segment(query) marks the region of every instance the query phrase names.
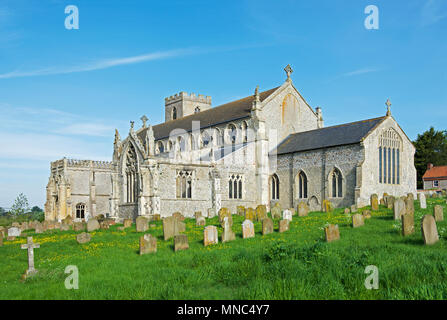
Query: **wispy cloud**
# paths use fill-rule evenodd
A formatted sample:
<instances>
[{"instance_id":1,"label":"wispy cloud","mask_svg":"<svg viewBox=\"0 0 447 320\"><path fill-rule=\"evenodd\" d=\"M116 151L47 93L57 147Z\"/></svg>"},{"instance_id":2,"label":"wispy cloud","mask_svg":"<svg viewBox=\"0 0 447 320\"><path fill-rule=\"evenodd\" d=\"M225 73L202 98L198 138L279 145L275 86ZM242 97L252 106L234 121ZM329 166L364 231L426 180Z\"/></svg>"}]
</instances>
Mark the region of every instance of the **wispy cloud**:
<instances>
[{"instance_id":1,"label":"wispy cloud","mask_svg":"<svg viewBox=\"0 0 447 320\"><path fill-rule=\"evenodd\" d=\"M379 71L379 69L377 68L365 67L367 68L363 68L359 69L349 72L341 74L339 77L349 77L363 74L375 72Z\"/></svg>"},{"instance_id":2,"label":"wispy cloud","mask_svg":"<svg viewBox=\"0 0 447 320\"><path fill-rule=\"evenodd\" d=\"M23 77L41 76L85 72L110 68L122 65L127 65L175 57L183 56L201 52L196 49L178 49L176 50L162 51L135 56L122 58L106 59L99 60L88 64L68 66L49 67L27 71L17 70L11 72L0 74L0 79L5 79Z\"/></svg>"},{"instance_id":3,"label":"wispy cloud","mask_svg":"<svg viewBox=\"0 0 447 320\"><path fill-rule=\"evenodd\" d=\"M424 26L431 25L436 23L447 17L447 2L444 0L427 0L424 5L421 11L421 25Z\"/></svg>"}]
</instances>

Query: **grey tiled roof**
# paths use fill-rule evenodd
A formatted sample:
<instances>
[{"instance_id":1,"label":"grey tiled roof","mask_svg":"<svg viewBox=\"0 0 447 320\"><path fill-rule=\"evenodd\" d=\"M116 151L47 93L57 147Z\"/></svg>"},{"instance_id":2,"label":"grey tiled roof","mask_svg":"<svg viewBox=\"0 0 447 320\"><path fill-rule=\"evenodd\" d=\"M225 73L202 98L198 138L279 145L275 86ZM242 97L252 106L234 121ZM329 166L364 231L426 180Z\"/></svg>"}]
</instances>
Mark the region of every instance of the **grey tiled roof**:
<instances>
[{"instance_id":1,"label":"grey tiled roof","mask_svg":"<svg viewBox=\"0 0 447 320\"><path fill-rule=\"evenodd\" d=\"M380 117L377 118L350 123L302 132L289 135L284 141L279 144L276 150L278 155L283 154L305 151L358 143L375 127L387 117Z\"/></svg>"}]
</instances>

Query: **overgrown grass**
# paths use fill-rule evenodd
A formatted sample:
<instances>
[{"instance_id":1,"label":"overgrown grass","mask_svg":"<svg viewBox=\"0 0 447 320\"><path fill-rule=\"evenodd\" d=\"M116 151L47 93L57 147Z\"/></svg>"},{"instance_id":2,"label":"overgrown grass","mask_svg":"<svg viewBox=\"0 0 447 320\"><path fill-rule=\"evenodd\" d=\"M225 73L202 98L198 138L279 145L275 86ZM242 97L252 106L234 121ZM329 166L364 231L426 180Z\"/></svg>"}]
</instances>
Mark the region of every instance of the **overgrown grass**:
<instances>
[{"instance_id":1,"label":"overgrown grass","mask_svg":"<svg viewBox=\"0 0 447 320\"><path fill-rule=\"evenodd\" d=\"M203 247L203 227L196 227L194 220L186 219L190 250L178 252L173 252L173 240L163 241L162 222L157 222L156 227L147 231L158 238L158 250L156 254L138 256L138 240L142 233L137 233L134 227L122 232L117 230L117 226L92 233L92 242L80 246L75 240L76 233L72 231L53 231L38 235L28 232L41 247L35 250L36 268L40 271L35 277L22 282L21 276L27 267L27 252L20 249L20 244L26 242L24 237L0 246L0 299L7 299L447 299L447 222L438 222L441 241L433 246L424 246L421 234L420 221L422 215L432 213L434 204L442 204L447 215L446 199L428 199L428 209L421 210L416 200L415 234L405 238L400 235L400 223L394 221L392 211L381 207L362 227L354 229L350 226L351 218L338 209L330 215L316 211L307 217L295 216L288 232L278 233L278 221L275 221L275 233L262 237L260 223L255 223L256 238L242 240L242 217L234 216L234 229L237 238L234 242ZM379 270L380 286L378 290L365 290L365 268L369 265L376 265ZM79 270L79 290L65 290L64 282L67 276L64 272L67 265L76 265ZM330 243L325 243L323 227L328 223L339 223L341 240ZM207 220L208 225L212 224L218 226L219 236L222 231L216 218Z\"/></svg>"}]
</instances>

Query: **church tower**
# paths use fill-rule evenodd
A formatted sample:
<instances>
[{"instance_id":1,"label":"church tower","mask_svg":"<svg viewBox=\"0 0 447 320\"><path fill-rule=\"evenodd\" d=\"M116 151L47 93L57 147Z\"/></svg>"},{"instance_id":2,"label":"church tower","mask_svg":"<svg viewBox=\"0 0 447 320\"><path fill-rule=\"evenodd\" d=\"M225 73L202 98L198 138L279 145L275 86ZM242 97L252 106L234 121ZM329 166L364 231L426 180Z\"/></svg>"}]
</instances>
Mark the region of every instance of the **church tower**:
<instances>
[{"instance_id":1,"label":"church tower","mask_svg":"<svg viewBox=\"0 0 447 320\"><path fill-rule=\"evenodd\" d=\"M192 114L207 110L211 108L211 97L202 95L201 94L197 95L193 93L189 94L183 91L178 94L165 98L165 122L172 120L178 119Z\"/></svg>"}]
</instances>

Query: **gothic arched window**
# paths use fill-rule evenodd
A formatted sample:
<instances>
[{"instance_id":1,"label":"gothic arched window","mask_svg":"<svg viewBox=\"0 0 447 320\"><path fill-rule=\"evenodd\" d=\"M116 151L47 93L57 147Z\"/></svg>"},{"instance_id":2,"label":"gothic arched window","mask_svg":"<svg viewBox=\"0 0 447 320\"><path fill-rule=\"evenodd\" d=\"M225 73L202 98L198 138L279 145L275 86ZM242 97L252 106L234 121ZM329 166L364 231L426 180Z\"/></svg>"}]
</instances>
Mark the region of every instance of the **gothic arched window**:
<instances>
[{"instance_id":1,"label":"gothic arched window","mask_svg":"<svg viewBox=\"0 0 447 320\"><path fill-rule=\"evenodd\" d=\"M85 217L85 204L81 203L78 203L76 206L76 218L80 219L84 219Z\"/></svg>"},{"instance_id":2,"label":"gothic arched window","mask_svg":"<svg viewBox=\"0 0 447 320\"><path fill-rule=\"evenodd\" d=\"M172 110L172 118L173 120L177 119L177 110L175 106Z\"/></svg>"},{"instance_id":3,"label":"gothic arched window","mask_svg":"<svg viewBox=\"0 0 447 320\"><path fill-rule=\"evenodd\" d=\"M177 198L190 199L192 198L192 171L182 170L177 172L176 183L176 194Z\"/></svg>"},{"instance_id":4,"label":"gothic arched window","mask_svg":"<svg viewBox=\"0 0 447 320\"><path fill-rule=\"evenodd\" d=\"M157 153L163 153L164 151L164 145L162 141L158 141L160 142L157 142L157 150L156 148Z\"/></svg>"},{"instance_id":5,"label":"gothic arched window","mask_svg":"<svg viewBox=\"0 0 447 320\"><path fill-rule=\"evenodd\" d=\"M301 171L298 175L297 178L298 179L297 184L298 198L300 199L304 199L308 198L308 182L307 177L305 173Z\"/></svg>"},{"instance_id":6,"label":"gothic arched window","mask_svg":"<svg viewBox=\"0 0 447 320\"><path fill-rule=\"evenodd\" d=\"M242 175L236 174L231 174L229 178L228 184L229 188L229 198L232 199L242 199L242 186L243 188L242 179Z\"/></svg>"},{"instance_id":7,"label":"gothic arched window","mask_svg":"<svg viewBox=\"0 0 447 320\"><path fill-rule=\"evenodd\" d=\"M331 197L334 198L342 198L343 196L343 178L341 172L336 168L334 168L330 176L330 183L331 189L330 187L331 193Z\"/></svg>"},{"instance_id":8,"label":"gothic arched window","mask_svg":"<svg viewBox=\"0 0 447 320\"><path fill-rule=\"evenodd\" d=\"M275 174L273 174L271 178L271 199L274 200L279 200L279 192L280 184L278 176Z\"/></svg>"},{"instance_id":9,"label":"gothic arched window","mask_svg":"<svg viewBox=\"0 0 447 320\"><path fill-rule=\"evenodd\" d=\"M382 134L379 138L379 145L378 149L379 157L379 183L390 184L400 184L400 159L402 147L402 141L398 133L394 129L390 128L382 133Z\"/></svg>"},{"instance_id":10,"label":"gothic arched window","mask_svg":"<svg viewBox=\"0 0 447 320\"><path fill-rule=\"evenodd\" d=\"M135 203L137 198L137 188L138 184L137 173L137 159L135 149L131 143L127 152L125 175L126 173L127 196L127 203Z\"/></svg>"},{"instance_id":11,"label":"gothic arched window","mask_svg":"<svg viewBox=\"0 0 447 320\"><path fill-rule=\"evenodd\" d=\"M248 131L247 133L248 126L246 121L243 121L241 126L242 132L242 142L244 143L248 141Z\"/></svg>"}]
</instances>

